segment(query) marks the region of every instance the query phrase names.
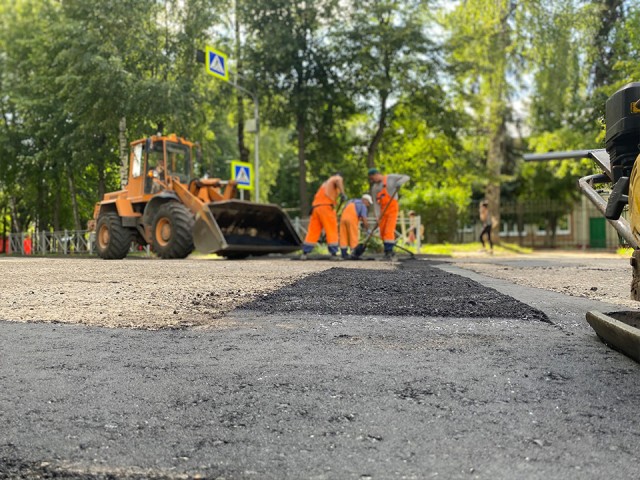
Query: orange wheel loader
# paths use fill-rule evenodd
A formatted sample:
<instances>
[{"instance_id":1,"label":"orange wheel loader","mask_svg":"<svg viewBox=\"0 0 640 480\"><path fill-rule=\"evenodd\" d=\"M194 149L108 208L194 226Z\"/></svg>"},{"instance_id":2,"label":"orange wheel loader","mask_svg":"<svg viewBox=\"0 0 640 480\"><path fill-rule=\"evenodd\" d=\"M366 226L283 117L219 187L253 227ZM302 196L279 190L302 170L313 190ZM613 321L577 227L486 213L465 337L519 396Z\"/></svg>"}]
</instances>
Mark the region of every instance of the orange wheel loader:
<instances>
[{"instance_id":1,"label":"orange wheel loader","mask_svg":"<svg viewBox=\"0 0 640 480\"><path fill-rule=\"evenodd\" d=\"M271 253L288 253L300 249L301 242L285 212L279 206L238 200L234 198L237 190L235 182L209 178L193 179L195 144L175 135L164 136L158 135L131 142L128 182L123 190L105 194L104 198L96 204L94 211L97 254L104 259L121 259L127 256L133 241L143 246L149 244L158 256L165 259L185 258L195 249L203 253L214 253L229 258L242 258L252 255L265 255Z\"/></svg>"}]
</instances>

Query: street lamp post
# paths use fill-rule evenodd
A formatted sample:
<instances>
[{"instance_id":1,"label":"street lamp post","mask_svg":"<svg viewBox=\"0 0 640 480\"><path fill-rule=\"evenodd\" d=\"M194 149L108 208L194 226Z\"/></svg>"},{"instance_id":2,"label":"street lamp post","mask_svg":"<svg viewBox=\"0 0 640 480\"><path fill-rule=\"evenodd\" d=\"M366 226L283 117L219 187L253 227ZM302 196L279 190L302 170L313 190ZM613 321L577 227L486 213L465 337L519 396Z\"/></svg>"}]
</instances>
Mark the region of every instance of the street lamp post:
<instances>
[{"instance_id":1,"label":"street lamp post","mask_svg":"<svg viewBox=\"0 0 640 480\"><path fill-rule=\"evenodd\" d=\"M259 192L260 194L259 185L259 135L260 131L259 124L259 104L257 91L253 92L243 87L236 82L230 81L225 77L225 81L226 81L247 95L253 100L254 106L255 127L254 156L254 183L255 199L258 203L260 199ZM205 63L205 52L200 49L196 49L196 61L200 63ZM240 77L239 76L236 72L236 77Z\"/></svg>"},{"instance_id":2,"label":"street lamp post","mask_svg":"<svg viewBox=\"0 0 640 480\"><path fill-rule=\"evenodd\" d=\"M260 132L259 119L259 106L257 92L254 98L253 97L254 103L255 127L254 149L255 147L254 158L254 164L255 186L255 201L260 203L260 195L259 180L260 176L259 171L259 136Z\"/></svg>"},{"instance_id":3,"label":"street lamp post","mask_svg":"<svg viewBox=\"0 0 640 480\"><path fill-rule=\"evenodd\" d=\"M259 122L259 102L257 92L252 92L241 86L237 82L230 82L232 85L249 96L252 100L254 104L255 135L254 144L254 172L255 182L254 186L255 196L255 200L259 202L260 199L259 194L260 193L259 186L259 135L260 131Z\"/></svg>"}]
</instances>

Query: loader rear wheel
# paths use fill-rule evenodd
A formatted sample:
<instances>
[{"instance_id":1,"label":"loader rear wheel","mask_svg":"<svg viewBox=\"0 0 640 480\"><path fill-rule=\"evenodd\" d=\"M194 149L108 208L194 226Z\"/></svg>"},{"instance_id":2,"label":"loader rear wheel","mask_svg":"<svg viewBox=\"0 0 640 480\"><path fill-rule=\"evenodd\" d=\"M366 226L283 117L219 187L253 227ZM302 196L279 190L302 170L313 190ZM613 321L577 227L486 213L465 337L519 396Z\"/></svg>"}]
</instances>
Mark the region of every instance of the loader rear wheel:
<instances>
[{"instance_id":1,"label":"loader rear wheel","mask_svg":"<svg viewBox=\"0 0 640 480\"><path fill-rule=\"evenodd\" d=\"M121 259L127 256L133 237L131 229L123 227L119 216L114 212L105 212L100 215L96 224L96 249L99 256L104 259Z\"/></svg>"},{"instance_id":2,"label":"loader rear wheel","mask_svg":"<svg viewBox=\"0 0 640 480\"><path fill-rule=\"evenodd\" d=\"M155 252L160 258L169 259L185 258L192 252L194 248L192 232L194 223L194 219L192 213L182 204L175 202L169 202L162 205L158 210L154 218L152 226L153 236L152 244Z\"/></svg>"}]
</instances>

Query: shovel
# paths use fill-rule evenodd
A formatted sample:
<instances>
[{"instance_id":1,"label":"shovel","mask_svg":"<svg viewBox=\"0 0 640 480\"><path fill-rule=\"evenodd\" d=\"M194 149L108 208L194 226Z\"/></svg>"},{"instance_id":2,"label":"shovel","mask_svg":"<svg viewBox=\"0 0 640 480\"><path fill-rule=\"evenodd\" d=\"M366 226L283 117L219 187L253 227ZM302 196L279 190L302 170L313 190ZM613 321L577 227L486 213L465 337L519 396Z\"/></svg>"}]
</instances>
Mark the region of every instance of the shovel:
<instances>
[{"instance_id":1,"label":"shovel","mask_svg":"<svg viewBox=\"0 0 640 480\"><path fill-rule=\"evenodd\" d=\"M390 201L385 207L381 213L374 226L370 231L370 232L362 243L358 244L355 249L351 256L354 259L359 259L365 251L368 244L376 229L378 228L380 220L384 215L384 214L391 203Z\"/></svg>"},{"instance_id":2,"label":"shovel","mask_svg":"<svg viewBox=\"0 0 640 480\"><path fill-rule=\"evenodd\" d=\"M371 230L371 231L366 238L363 243L358 244L355 249L351 256L352 259L359 259L365 251L368 243L374 231L377 226L377 222L375 228Z\"/></svg>"}]
</instances>

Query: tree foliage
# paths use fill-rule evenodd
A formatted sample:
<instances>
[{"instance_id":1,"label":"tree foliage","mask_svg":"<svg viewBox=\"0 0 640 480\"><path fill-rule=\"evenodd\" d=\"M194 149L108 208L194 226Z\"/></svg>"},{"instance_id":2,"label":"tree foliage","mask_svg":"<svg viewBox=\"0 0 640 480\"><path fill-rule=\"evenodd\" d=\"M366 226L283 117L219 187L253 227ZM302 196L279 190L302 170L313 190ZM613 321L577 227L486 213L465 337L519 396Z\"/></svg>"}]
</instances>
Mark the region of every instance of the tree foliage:
<instances>
[{"instance_id":1,"label":"tree foliage","mask_svg":"<svg viewBox=\"0 0 640 480\"><path fill-rule=\"evenodd\" d=\"M260 107L261 200L277 202L295 214L306 214L313 191L331 173L341 170L351 197L367 190L366 169L374 165L388 173L408 173L413 181L402 191L402 204L426 217L428 240L451 239L469 205L481 195L490 198L496 213L502 200L552 199L566 211L576 199L575 177L591 169L587 163L521 164L521 152L586 148L602 142L601 117L606 97L626 83L640 79L638 63L640 7L629 0L468 0L464 2L401 0L100 0L15 0L0 3L0 216L3 230L82 228L91 217L94 203L106 192L121 187L122 143L155 133L159 126L201 143L204 154L200 174L228 178L230 160L250 158L252 134L245 139L243 124L253 105L232 86L206 76L194 53L208 44L230 53L232 77L258 96Z\"/></svg>"},{"instance_id":2,"label":"tree foliage","mask_svg":"<svg viewBox=\"0 0 640 480\"><path fill-rule=\"evenodd\" d=\"M407 0L354 0L352 10L343 25L338 27L337 36L339 40L342 71L352 78L353 94L361 98L359 102L361 110L367 113L371 124L366 126L370 132L367 141L367 167L375 167L377 153L385 132L401 97L409 97L424 88L430 88L435 82L435 73L438 69L438 53L435 43L428 38L427 31L434 24L428 14L431 2Z\"/></svg>"}]
</instances>

